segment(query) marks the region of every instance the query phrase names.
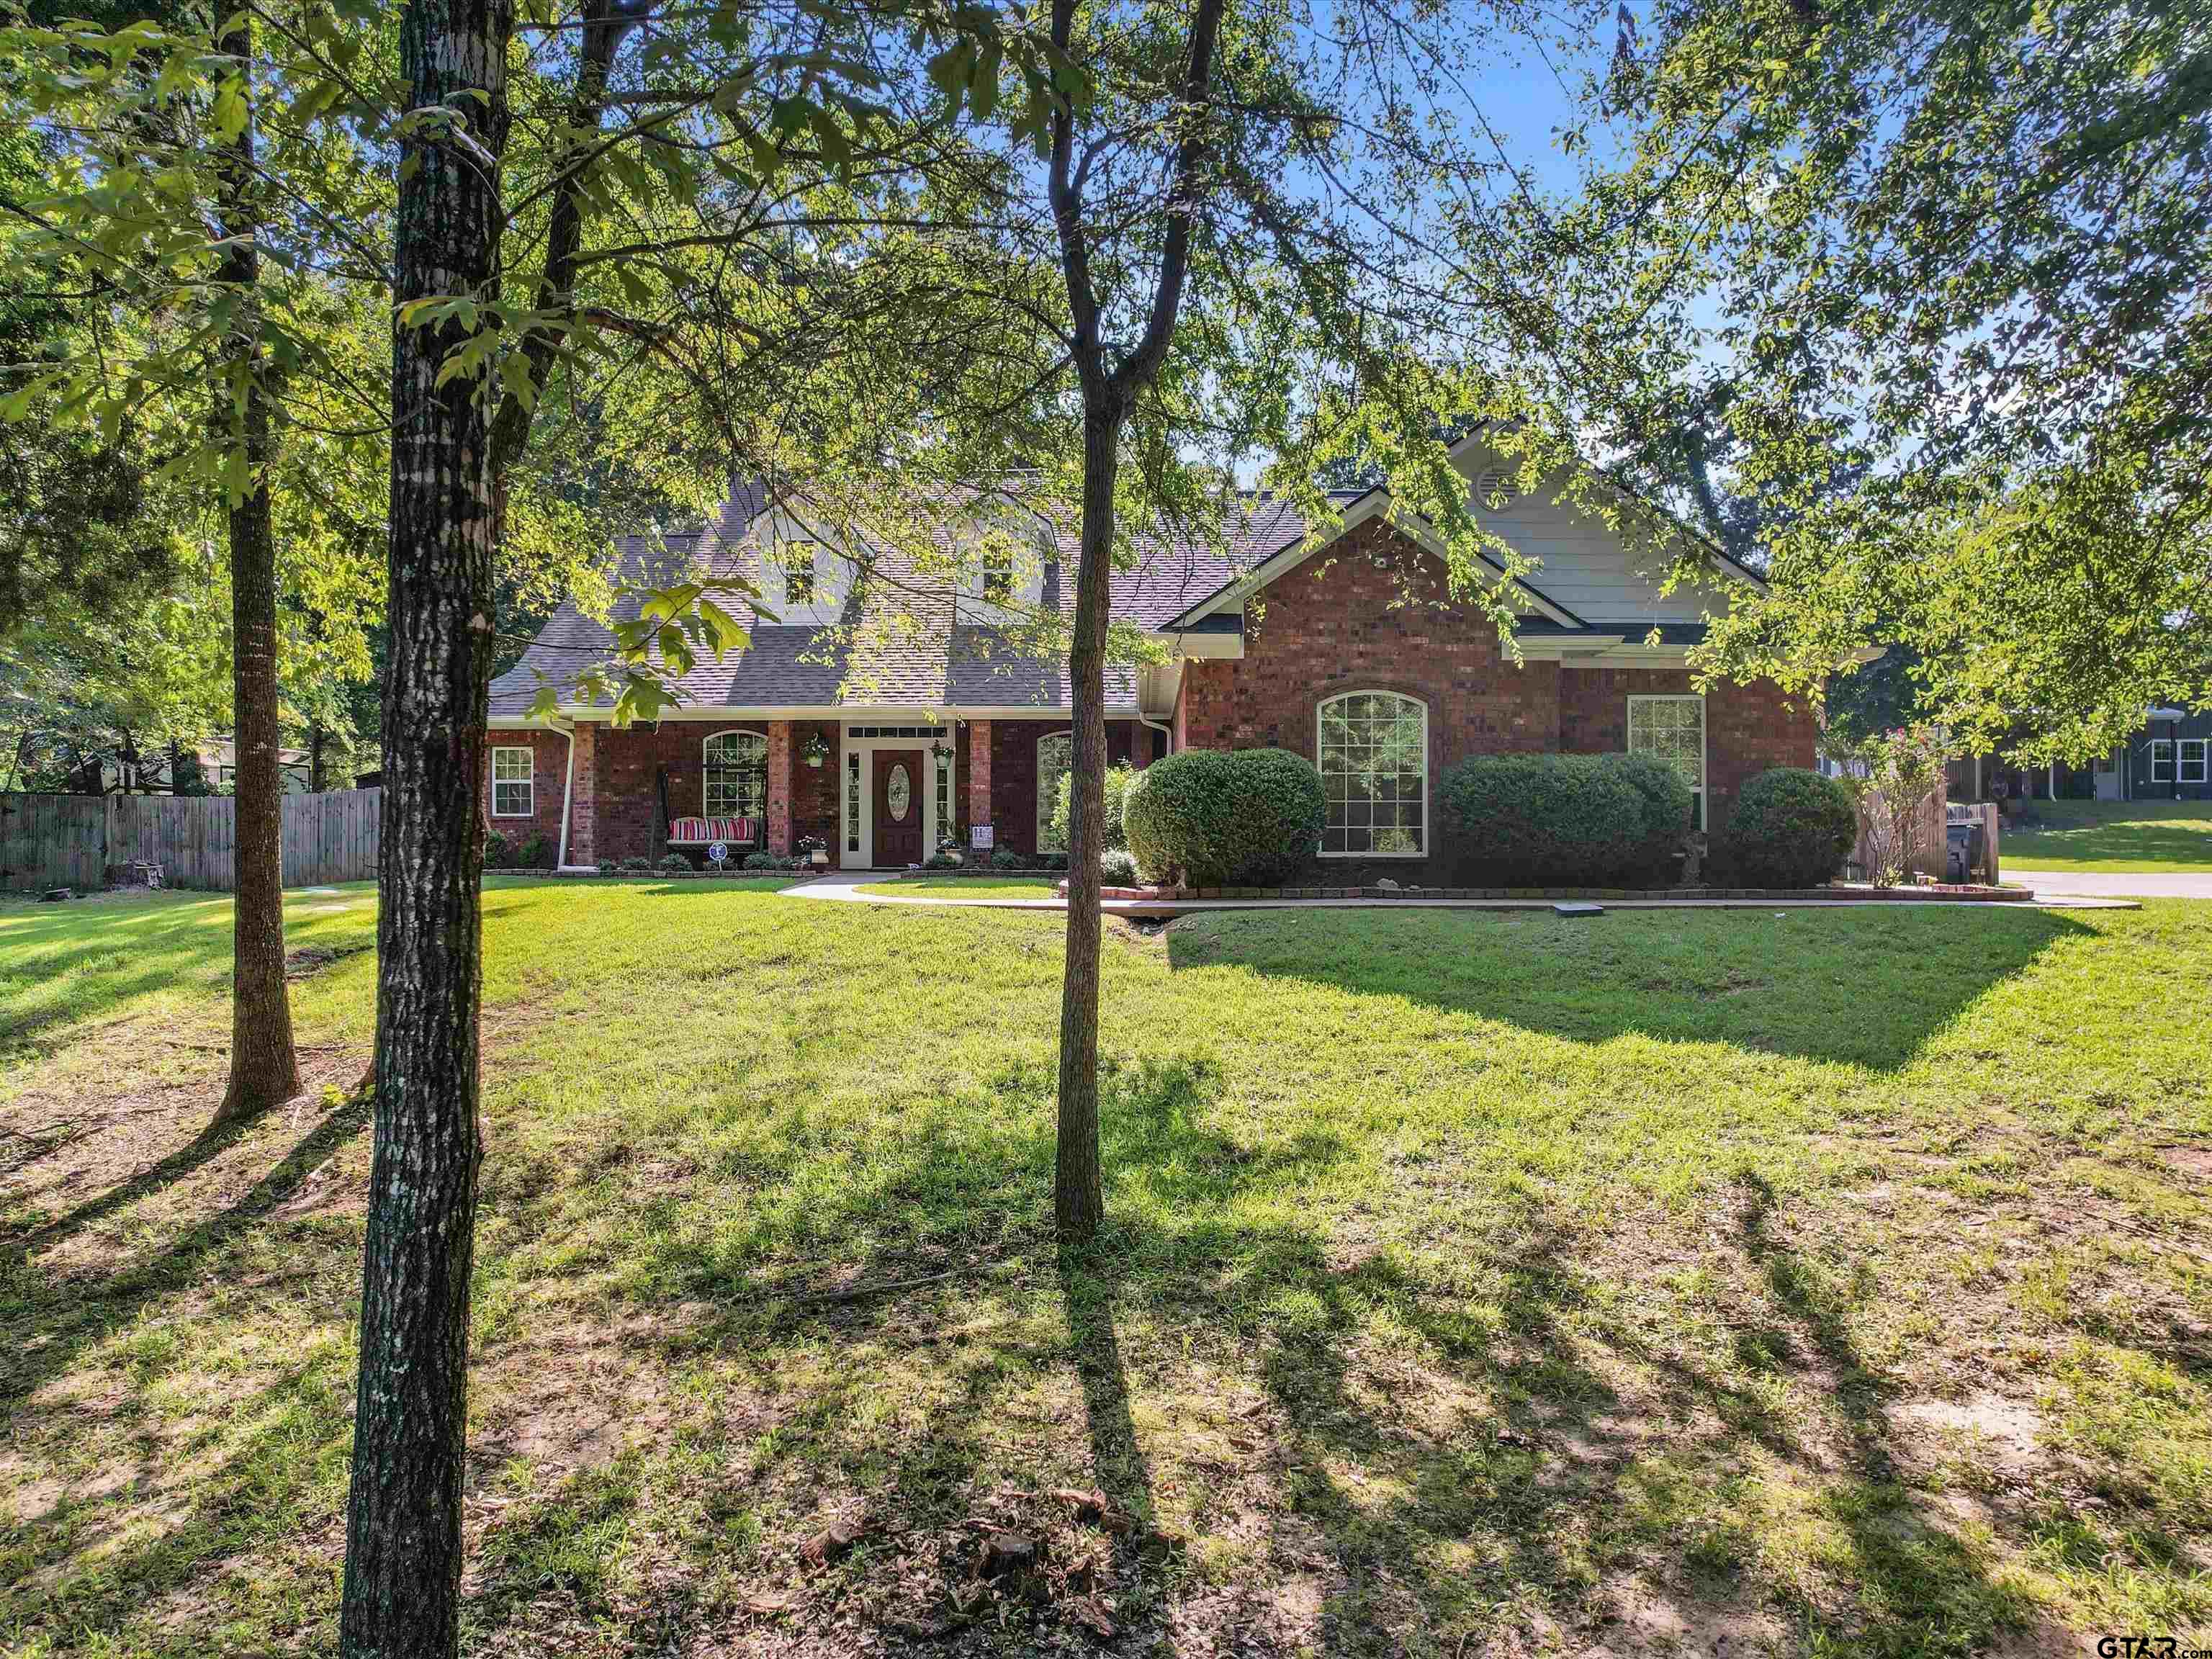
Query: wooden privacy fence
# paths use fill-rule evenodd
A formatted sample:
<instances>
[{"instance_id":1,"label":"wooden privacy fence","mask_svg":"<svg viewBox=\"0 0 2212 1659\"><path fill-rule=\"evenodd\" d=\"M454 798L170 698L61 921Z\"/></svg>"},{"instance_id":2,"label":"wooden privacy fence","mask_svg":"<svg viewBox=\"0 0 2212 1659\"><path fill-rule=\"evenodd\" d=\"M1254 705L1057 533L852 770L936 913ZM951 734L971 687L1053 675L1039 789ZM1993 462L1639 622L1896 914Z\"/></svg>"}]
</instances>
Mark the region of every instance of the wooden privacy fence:
<instances>
[{"instance_id":1,"label":"wooden privacy fence","mask_svg":"<svg viewBox=\"0 0 2212 1659\"><path fill-rule=\"evenodd\" d=\"M159 863L170 886L229 891L235 884L235 801L227 797L0 794L0 885L15 891L62 886L99 888L111 872L120 878L133 861ZM375 878L378 872L380 793L380 788L285 796L282 834L283 880L287 886Z\"/></svg>"}]
</instances>

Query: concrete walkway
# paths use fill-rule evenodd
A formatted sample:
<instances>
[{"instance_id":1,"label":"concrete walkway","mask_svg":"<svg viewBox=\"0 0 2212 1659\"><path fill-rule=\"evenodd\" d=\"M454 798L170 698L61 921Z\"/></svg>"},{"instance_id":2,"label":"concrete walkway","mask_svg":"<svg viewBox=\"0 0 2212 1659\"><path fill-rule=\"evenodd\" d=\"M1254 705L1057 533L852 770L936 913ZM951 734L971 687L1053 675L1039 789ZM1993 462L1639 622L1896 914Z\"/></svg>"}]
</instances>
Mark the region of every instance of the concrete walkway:
<instances>
[{"instance_id":1,"label":"concrete walkway","mask_svg":"<svg viewBox=\"0 0 2212 1659\"><path fill-rule=\"evenodd\" d=\"M1101 902L1103 914L1129 917L1168 917L1212 910L1343 908L1510 910L1549 910L1554 901L1540 899L1447 900L1406 897L1396 899L1107 900ZM862 893L862 886L895 884L902 879L892 872L832 872L780 890L785 896L872 904L1062 911L1066 905L1060 897L951 896L940 890L902 894ZM1896 906L1904 900L1842 899L1789 902L1753 899L1603 900L1606 909L1745 908L1780 910ZM2139 908L2129 899L2093 896L2057 895L2031 908ZM2016 907L1974 900L1930 899L1910 902L1919 907L2001 910Z\"/></svg>"},{"instance_id":2,"label":"concrete walkway","mask_svg":"<svg viewBox=\"0 0 2212 1659\"><path fill-rule=\"evenodd\" d=\"M2030 887L2041 896L2193 898L2212 900L2212 872L2141 873L2045 872L2007 861L2001 871L2004 880Z\"/></svg>"}]
</instances>

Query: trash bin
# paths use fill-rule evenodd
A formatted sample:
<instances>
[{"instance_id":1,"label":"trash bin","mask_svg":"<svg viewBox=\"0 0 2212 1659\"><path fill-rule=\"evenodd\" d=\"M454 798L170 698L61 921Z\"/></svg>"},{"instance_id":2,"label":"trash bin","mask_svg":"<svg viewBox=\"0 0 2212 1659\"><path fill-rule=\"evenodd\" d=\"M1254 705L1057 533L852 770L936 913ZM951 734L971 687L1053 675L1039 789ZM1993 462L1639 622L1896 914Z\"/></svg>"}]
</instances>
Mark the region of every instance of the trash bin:
<instances>
[{"instance_id":1,"label":"trash bin","mask_svg":"<svg viewBox=\"0 0 2212 1659\"><path fill-rule=\"evenodd\" d=\"M1976 872L1986 867L1985 835L1979 822L1947 823L1946 828L1947 856L1945 878L1951 883L1967 883L1973 879Z\"/></svg>"}]
</instances>

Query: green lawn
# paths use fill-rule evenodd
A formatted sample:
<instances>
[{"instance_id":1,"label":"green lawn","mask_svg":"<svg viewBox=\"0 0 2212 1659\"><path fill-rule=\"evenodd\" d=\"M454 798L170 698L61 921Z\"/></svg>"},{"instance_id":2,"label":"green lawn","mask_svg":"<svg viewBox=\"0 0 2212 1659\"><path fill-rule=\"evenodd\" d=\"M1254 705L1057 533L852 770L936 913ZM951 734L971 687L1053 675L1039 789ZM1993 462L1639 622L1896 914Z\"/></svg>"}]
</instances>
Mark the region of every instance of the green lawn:
<instances>
[{"instance_id":1,"label":"green lawn","mask_svg":"<svg viewBox=\"0 0 2212 1659\"><path fill-rule=\"evenodd\" d=\"M465 1641L471 1654L1036 1653L1117 1626L1115 1653L1432 1655L1525 1653L2057 1654L2106 1632L2212 1638L2212 905L2071 914L2003 909L1547 914L1231 912L1108 933L1103 977L1108 1232L1096 1253L1061 1257L1048 1235L1060 920L1055 914L830 905L702 884L499 883L486 895L485 1156L474 1327ZM185 896L0 912L0 1647L23 1654L325 1653L334 1643L368 1133L352 1084L372 1029L373 896L355 889L294 902L297 1022L318 1093L234 1139L195 1139L220 1087L228 927L224 902ZM1037 1540L1039 1565L971 1588L984 1522ZM797 1551L834 1516L865 1517L859 1547L818 1572Z\"/></svg>"},{"instance_id":2,"label":"green lawn","mask_svg":"<svg viewBox=\"0 0 2212 1659\"><path fill-rule=\"evenodd\" d=\"M2028 869L2071 872L2161 873L2212 872L2212 801L2035 801L2032 807L2041 825L2033 830L2004 829L1999 853L2002 862Z\"/></svg>"},{"instance_id":3,"label":"green lawn","mask_svg":"<svg viewBox=\"0 0 2212 1659\"><path fill-rule=\"evenodd\" d=\"M879 896L921 896L979 898L992 897L1050 898L1057 896L1058 884L1065 877L1053 875L1000 877L942 875L927 875L889 879L859 886L860 892Z\"/></svg>"}]
</instances>

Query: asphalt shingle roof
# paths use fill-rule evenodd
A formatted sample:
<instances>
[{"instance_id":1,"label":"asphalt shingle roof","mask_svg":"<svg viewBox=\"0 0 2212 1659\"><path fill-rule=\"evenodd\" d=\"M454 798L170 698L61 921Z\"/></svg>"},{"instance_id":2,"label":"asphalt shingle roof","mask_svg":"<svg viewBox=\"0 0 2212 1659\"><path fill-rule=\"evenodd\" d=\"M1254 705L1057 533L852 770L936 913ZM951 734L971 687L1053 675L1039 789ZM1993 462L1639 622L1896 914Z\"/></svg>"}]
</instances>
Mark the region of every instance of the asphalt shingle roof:
<instances>
[{"instance_id":1,"label":"asphalt shingle roof","mask_svg":"<svg viewBox=\"0 0 2212 1659\"><path fill-rule=\"evenodd\" d=\"M714 708L1066 708L1072 701L1065 659L1040 657L1008 628L972 619L974 599L959 600L939 576L924 575L893 549L884 550L873 588L848 601L837 625L763 623L753 626L748 647L718 660L705 653L675 684L683 705ZM1110 604L1113 619L1142 627L1160 626L1304 534L1304 522L1285 502L1255 498L1220 546L1204 538L1164 538L1141 548L1132 569L1115 572ZM751 526L766 500L757 485L735 489L715 523L705 532L619 538L612 577L620 593L611 621L637 615L637 586L668 586L688 576L759 581L763 558ZM576 703L575 676L612 656L611 628L564 603L515 665L493 681L489 711L494 717L523 717L544 684L558 686L563 705ZM1046 608L1073 616L1076 546L1071 530L1057 535L1057 561L1046 563L1042 598ZM1135 671L1127 664L1109 665L1107 691L1109 705L1135 703ZM935 542L949 549L952 514L931 526Z\"/></svg>"}]
</instances>

